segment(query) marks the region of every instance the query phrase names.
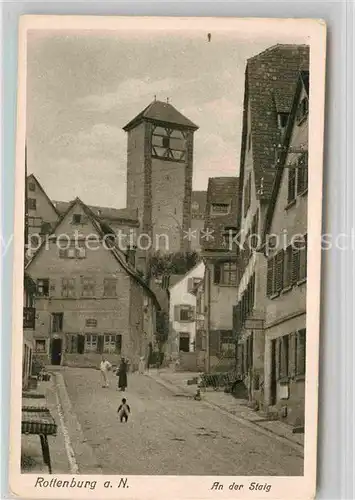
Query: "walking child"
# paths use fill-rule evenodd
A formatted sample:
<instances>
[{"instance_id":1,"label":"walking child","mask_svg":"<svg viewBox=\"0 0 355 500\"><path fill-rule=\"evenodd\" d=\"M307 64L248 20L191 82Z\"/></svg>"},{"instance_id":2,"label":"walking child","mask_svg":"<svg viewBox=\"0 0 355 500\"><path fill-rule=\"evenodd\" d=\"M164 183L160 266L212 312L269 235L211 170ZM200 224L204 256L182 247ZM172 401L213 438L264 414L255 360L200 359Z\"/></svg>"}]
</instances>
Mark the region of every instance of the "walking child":
<instances>
[{"instance_id":1,"label":"walking child","mask_svg":"<svg viewBox=\"0 0 355 500\"><path fill-rule=\"evenodd\" d=\"M119 415L120 421L121 422L123 422L123 419L126 423L128 421L128 417L130 413L130 408L125 398L123 398L120 406L119 406L117 411Z\"/></svg>"}]
</instances>

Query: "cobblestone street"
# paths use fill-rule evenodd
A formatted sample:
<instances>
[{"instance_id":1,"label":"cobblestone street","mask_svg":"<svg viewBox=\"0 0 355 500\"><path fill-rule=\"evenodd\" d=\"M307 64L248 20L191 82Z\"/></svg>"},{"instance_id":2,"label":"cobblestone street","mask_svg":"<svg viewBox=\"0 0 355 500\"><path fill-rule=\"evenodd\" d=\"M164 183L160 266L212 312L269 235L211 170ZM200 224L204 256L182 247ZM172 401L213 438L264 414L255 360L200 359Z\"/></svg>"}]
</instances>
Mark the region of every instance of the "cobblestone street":
<instances>
[{"instance_id":1,"label":"cobblestone street","mask_svg":"<svg viewBox=\"0 0 355 500\"><path fill-rule=\"evenodd\" d=\"M303 459L294 449L234 420L229 416L192 399L185 393L174 393L147 376L134 374L128 376L128 390L124 394L131 407L132 414L127 424L121 424L118 419L117 408L123 394L117 390L117 379L114 374L110 374L111 387L107 389L101 387L100 371L91 369L65 368L62 372L73 411L76 415L81 428L85 445L90 447L99 467L104 474L227 475L301 475L303 471ZM86 462L86 454L76 458L81 473L92 473Z\"/></svg>"}]
</instances>

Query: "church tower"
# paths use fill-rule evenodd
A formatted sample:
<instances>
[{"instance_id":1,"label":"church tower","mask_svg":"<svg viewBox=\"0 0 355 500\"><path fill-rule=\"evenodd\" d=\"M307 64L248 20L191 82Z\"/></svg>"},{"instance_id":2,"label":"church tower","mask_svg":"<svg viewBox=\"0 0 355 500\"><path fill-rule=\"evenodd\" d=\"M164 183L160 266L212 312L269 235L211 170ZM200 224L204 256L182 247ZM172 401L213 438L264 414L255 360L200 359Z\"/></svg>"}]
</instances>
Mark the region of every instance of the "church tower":
<instances>
[{"instance_id":1,"label":"church tower","mask_svg":"<svg viewBox=\"0 0 355 500\"><path fill-rule=\"evenodd\" d=\"M184 116L169 103L155 100L124 127L127 134L127 209L138 209L141 232L147 234L152 238L153 250L159 250L165 252L187 251L190 247L189 242L184 232L191 228L191 204L193 161L193 136L198 127ZM165 248L167 240L169 248Z\"/></svg>"}]
</instances>

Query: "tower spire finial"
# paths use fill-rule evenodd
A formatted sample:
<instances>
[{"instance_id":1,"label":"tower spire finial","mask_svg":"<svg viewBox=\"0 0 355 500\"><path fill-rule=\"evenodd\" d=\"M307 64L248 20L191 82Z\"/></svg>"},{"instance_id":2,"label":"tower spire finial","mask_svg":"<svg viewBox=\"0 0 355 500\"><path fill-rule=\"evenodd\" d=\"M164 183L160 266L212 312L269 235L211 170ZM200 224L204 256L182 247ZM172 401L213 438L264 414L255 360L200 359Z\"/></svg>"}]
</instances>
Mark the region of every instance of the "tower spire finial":
<instances>
[{"instance_id":1,"label":"tower spire finial","mask_svg":"<svg viewBox=\"0 0 355 500\"><path fill-rule=\"evenodd\" d=\"M169 97L167 97L166 102L169 103Z\"/></svg>"},{"instance_id":2,"label":"tower spire finial","mask_svg":"<svg viewBox=\"0 0 355 500\"><path fill-rule=\"evenodd\" d=\"M156 95L154 95L154 102L156 102Z\"/></svg>"}]
</instances>

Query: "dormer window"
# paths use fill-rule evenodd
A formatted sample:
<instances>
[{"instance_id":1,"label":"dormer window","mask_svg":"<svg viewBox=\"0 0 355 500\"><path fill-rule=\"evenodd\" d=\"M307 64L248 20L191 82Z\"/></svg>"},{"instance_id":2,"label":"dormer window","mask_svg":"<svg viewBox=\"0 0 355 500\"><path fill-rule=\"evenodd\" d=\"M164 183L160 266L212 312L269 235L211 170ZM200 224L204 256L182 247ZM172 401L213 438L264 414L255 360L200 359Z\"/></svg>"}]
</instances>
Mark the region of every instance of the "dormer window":
<instances>
[{"instance_id":1,"label":"dormer window","mask_svg":"<svg viewBox=\"0 0 355 500\"><path fill-rule=\"evenodd\" d=\"M73 214L72 219L72 223L75 225L82 224L83 222L83 215L81 214Z\"/></svg>"},{"instance_id":2,"label":"dormer window","mask_svg":"<svg viewBox=\"0 0 355 500\"><path fill-rule=\"evenodd\" d=\"M278 128L282 130L286 127L288 119L288 113L284 113L278 113Z\"/></svg>"},{"instance_id":3,"label":"dormer window","mask_svg":"<svg viewBox=\"0 0 355 500\"><path fill-rule=\"evenodd\" d=\"M230 209L230 205L227 203L213 203L211 207L211 214L214 215L223 215L228 214Z\"/></svg>"}]
</instances>

